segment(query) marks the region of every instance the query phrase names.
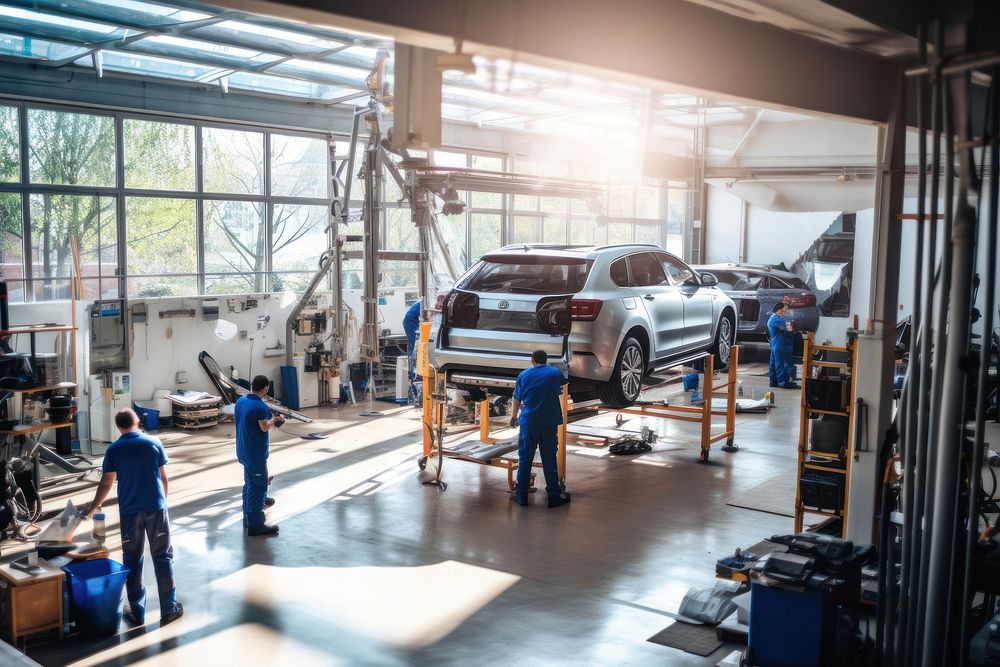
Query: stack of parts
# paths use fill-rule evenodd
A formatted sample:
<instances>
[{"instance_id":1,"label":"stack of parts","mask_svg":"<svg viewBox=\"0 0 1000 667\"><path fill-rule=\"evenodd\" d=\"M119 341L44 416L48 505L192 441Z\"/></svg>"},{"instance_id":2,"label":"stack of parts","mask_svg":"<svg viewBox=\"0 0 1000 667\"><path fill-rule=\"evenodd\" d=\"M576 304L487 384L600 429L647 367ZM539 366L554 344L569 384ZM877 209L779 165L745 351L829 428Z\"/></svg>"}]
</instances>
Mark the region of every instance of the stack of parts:
<instances>
[{"instance_id":1,"label":"stack of parts","mask_svg":"<svg viewBox=\"0 0 1000 667\"><path fill-rule=\"evenodd\" d=\"M202 429L217 425L219 420L222 397L212 395L202 392L181 392L176 394L170 394L165 397L171 401L173 408L173 422L176 427L187 429Z\"/></svg>"}]
</instances>

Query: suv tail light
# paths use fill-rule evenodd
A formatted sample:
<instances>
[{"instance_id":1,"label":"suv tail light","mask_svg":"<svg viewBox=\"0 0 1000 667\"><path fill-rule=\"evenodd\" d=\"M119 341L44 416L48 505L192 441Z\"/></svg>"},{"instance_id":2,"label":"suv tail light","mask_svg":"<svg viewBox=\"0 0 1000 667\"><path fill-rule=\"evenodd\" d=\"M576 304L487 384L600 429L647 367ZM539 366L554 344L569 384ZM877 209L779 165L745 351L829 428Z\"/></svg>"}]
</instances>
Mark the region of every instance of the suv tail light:
<instances>
[{"instance_id":1,"label":"suv tail light","mask_svg":"<svg viewBox=\"0 0 1000 667\"><path fill-rule=\"evenodd\" d=\"M593 321L599 314L603 305L603 301L595 299L572 299L570 310L572 320L585 321Z\"/></svg>"},{"instance_id":2,"label":"suv tail light","mask_svg":"<svg viewBox=\"0 0 1000 667\"><path fill-rule=\"evenodd\" d=\"M454 290L445 297L443 308L443 324L450 327L473 328L477 326L480 314L479 307L479 298L476 294Z\"/></svg>"},{"instance_id":3,"label":"suv tail light","mask_svg":"<svg viewBox=\"0 0 1000 667\"><path fill-rule=\"evenodd\" d=\"M437 297L434 309L439 312L443 310L444 305L446 299L451 292L440 292Z\"/></svg>"},{"instance_id":4,"label":"suv tail light","mask_svg":"<svg viewBox=\"0 0 1000 667\"><path fill-rule=\"evenodd\" d=\"M816 295L811 293L797 295L784 297L784 301L789 307L796 308L814 306L816 303Z\"/></svg>"}]
</instances>

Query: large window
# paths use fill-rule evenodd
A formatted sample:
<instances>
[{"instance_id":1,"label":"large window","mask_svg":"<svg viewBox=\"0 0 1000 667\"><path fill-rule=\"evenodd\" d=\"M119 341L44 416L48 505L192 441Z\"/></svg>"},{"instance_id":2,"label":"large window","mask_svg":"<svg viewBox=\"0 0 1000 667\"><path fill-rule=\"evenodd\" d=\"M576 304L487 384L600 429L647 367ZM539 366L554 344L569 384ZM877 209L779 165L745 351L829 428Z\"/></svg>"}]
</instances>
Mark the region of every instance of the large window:
<instances>
[{"instance_id":1,"label":"large window","mask_svg":"<svg viewBox=\"0 0 1000 667\"><path fill-rule=\"evenodd\" d=\"M62 185L115 186L116 153L114 142L114 118L109 116L67 112L44 109L28 109L29 146L29 170L31 183Z\"/></svg>"},{"instance_id":2,"label":"large window","mask_svg":"<svg viewBox=\"0 0 1000 667\"><path fill-rule=\"evenodd\" d=\"M2 271L2 278L8 282L9 298L13 300L23 300L23 284L22 280L24 276L23 255L23 231L20 194L12 192L0 192L0 256L0 271Z\"/></svg>"},{"instance_id":3,"label":"large window","mask_svg":"<svg viewBox=\"0 0 1000 667\"><path fill-rule=\"evenodd\" d=\"M0 105L0 271L13 299L38 300L69 298L74 274L81 276L84 298L107 298L302 289L315 273L319 256L326 249L330 175L327 137L273 133L264 129L155 118L129 113L84 113L73 109L12 103ZM404 229L399 229L398 244L410 243Z\"/></svg>"},{"instance_id":4,"label":"large window","mask_svg":"<svg viewBox=\"0 0 1000 667\"><path fill-rule=\"evenodd\" d=\"M322 198L327 198L327 179L323 177L327 172L328 152L326 141L312 138L274 134L270 136L271 174L271 194L276 196Z\"/></svg>"},{"instance_id":5,"label":"large window","mask_svg":"<svg viewBox=\"0 0 1000 667\"><path fill-rule=\"evenodd\" d=\"M149 197L126 197L126 231L128 282L128 295L133 296L163 296L191 294L197 292L197 256L196 201L192 199Z\"/></svg>"},{"instance_id":6,"label":"large window","mask_svg":"<svg viewBox=\"0 0 1000 667\"><path fill-rule=\"evenodd\" d=\"M202 130L204 182L204 191L209 192L233 194L264 195L264 133L207 127Z\"/></svg>"},{"instance_id":7,"label":"large window","mask_svg":"<svg viewBox=\"0 0 1000 667\"><path fill-rule=\"evenodd\" d=\"M317 269L321 250L327 248L327 236L325 230L329 219L326 206L279 204L274 207L272 230L272 289L276 291L290 289L296 291L303 290Z\"/></svg>"},{"instance_id":8,"label":"large window","mask_svg":"<svg viewBox=\"0 0 1000 667\"><path fill-rule=\"evenodd\" d=\"M74 261L70 238L75 237L79 244L79 272L84 284L83 298L98 298L117 294L117 222L114 198L88 195L46 193L30 195L31 235L31 282L30 289L36 300L71 298L70 278L73 272Z\"/></svg>"},{"instance_id":9,"label":"large window","mask_svg":"<svg viewBox=\"0 0 1000 667\"><path fill-rule=\"evenodd\" d=\"M264 226L264 206L261 202L238 201L207 201L204 210L204 268L206 275L205 293L224 293L259 292L265 290L264 279L266 267L267 247Z\"/></svg>"},{"instance_id":10,"label":"large window","mask_svg":"<svg viewBox=\"0 0 1000 667\"><path fill-rule=\"evenodd\" d=\"M0 182L16 182L20 180L20 157L18 108L10 106L0 106Z\"/></svg>"},{"instance_id":11,"label":"large window","mask_svg":"<svg viewBox=\"0 0 1000 667\"><path fill-rule=\"evenodd\" d=\"M123 124L125 171L125 184L126 188L184 191L193 191L195 187L195 127L191 125L176 124L125 118Z\"/></svg>"}]
</instances>

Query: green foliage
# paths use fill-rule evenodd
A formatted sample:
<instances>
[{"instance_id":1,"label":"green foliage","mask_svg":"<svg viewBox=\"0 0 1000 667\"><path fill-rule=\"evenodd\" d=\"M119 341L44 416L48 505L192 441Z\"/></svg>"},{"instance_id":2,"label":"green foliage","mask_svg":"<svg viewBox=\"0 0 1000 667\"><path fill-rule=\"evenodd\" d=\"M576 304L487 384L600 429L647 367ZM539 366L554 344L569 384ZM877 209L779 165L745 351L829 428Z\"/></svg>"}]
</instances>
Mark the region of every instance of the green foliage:
<instances>
[{"instance_id":1,"label":"green foliage","mask_svg":"<svg viewBox=\"0 0 1000 667\"><path fill-rule=\"evenodd\" d=\"M0 182L15 182L19 180L19 142L17 108L8 106L0 106Z\"/></svg>"},{"instance_id":2,"label":"green foliage","mask_svg":"<svg viewBox=\"0 0 1000 667\"><path fill-rule=\"evenodd\" d=\"M195 129L193 125L174 124L127 118L123 120L125 172L125 185L129 188L191 191L195 189Z\"/></svg>"}]
</instances>

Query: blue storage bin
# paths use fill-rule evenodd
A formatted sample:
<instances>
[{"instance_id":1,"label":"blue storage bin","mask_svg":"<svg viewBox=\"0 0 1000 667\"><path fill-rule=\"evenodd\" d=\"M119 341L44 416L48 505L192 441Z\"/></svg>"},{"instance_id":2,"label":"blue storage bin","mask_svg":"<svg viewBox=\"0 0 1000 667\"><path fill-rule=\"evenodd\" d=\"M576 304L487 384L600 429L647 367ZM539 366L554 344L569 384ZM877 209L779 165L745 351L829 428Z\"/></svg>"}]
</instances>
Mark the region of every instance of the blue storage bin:
<instances>
[{"instance_id":1,"label":"blue storage bin","mask_svg":"<svg viewBox=\"0 0 1000 667\"><path fill-rule=\"evenodd\" d=\"M143 406L133 403L133 408L140 419L146 431L156 431L159 427L159 410Z\"/></svg>"},{"instance_id":2,"label":"blue storage bin","mask_svg":"<svg viewBox=\"0 0 1000 667\"><path fill-rule=\"evenodd\" d=\"M80 632L90 636L108 636L116 633L122 616L121 611L122 592L129 569L122 564L110 559L95 559L91 560L72 562L62 568L69 578L72 615Z\"/></svg>"}]
</instances>

